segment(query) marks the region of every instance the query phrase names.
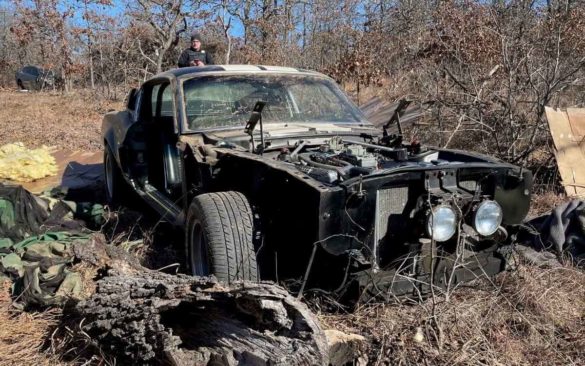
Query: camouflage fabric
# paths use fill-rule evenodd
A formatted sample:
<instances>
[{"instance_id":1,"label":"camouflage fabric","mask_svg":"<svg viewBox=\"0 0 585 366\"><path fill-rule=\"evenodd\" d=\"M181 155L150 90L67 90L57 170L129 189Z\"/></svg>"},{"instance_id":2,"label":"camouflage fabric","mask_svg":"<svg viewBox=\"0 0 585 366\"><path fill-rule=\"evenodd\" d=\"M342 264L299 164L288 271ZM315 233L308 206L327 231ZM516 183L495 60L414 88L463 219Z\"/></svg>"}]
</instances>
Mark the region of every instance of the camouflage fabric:
<instances>
[{"instance_id":1,"label":"camouflage fabric","mask_svg":"<svg viewBox=\"0 0 585 366\"><path fill-rule=\"evenodd\" d=\"M69 299L79 298L82 288L81 276L70 269L74 259L71 249L72 244L79 241L84 242L89 240L89 236L65 232L51 232L29 238L8 247L12 252L8 254L0 253L0 269L3 274L14 280L13 295L21 302L28 306L35 305L46 306L63 304Z\"/></svg>"},{"instance_id":2,"label":"camouflage fabric","mask_svg":"<svg viewBox=\"0 0 585 366\"><path fill-rule=\"evenodd\" d=\"M51 215L48 221L53 221L52 217L66 219L70 220L75 219L80 219L90 226L95 227L99 227L105 223L104 210L103 205L92 202L75 202L70 200L66 200L68 193L68 189L64 187L57 187L44 192L40 197L47 202Z\"/></svg>"},{"instance_id":3,"label":"camouflage fabric","mask_svg":"<svg viewBox=\"0 0 585 366\"><path fill-rule=\"evenodd\" d=\"M41 206L36 197L20 186L9 186L0 184L0 238L8 238L14 241L19 241L29 236L41 233L41 226L49 216L47 211Z\"/></svg>"},{"instance_id":4,"label":"camouflage fabric","mask_svg":"<svg viewBox=\"0 0 585 366\"><path fill-rule=\"evenodd\" d=\"M13 295L18 302L27 305L48 306L62 304L69 299L79 297L82 285L80 276L71 270L74 259L71 249L73 242L87 242L91 236L82 233L86 224L74 219L82 219L90 222L91 227L104 223L103 209L101 205L84 202L80 203L65 201L63 192L57 189L44 196L36 197L20 186L7 186L0 184L0 275L13 280Z\"/></svg>"},{"instance_id":5,"label":"camouflage fabric","mask_svg":"<svg viewBox=\"0 0 585 366\"><path fill-rule=\"evenodd\" d=\"M57 198L44 197L40 198L33 195L20 186L0 185L0 276L9 278L14 282L12 287L14 298L18 303L26 305L48 306L63 304L69 299L78 297L82 288L81 277L71 270L74 259L71 247L74 242L86 242L90 236L82 233L85 225L73 219L82 217L92 220L93 226L103 221L103 207L89 203L77 204Z\"/></svg>"}]
</instances>

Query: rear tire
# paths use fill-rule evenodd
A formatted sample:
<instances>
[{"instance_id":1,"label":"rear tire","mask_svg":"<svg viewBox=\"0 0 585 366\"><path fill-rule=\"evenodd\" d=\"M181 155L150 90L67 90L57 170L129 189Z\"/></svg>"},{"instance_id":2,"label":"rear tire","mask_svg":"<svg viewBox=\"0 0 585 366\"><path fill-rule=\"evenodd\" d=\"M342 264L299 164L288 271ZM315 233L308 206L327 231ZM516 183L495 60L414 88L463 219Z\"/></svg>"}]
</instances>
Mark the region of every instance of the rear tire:
<instances>
[{"instance_id":1,"label":"rear tire","mask_svg":"<svg viewBox=\"0 0 585 366\"><path fill-rule=\"evenodd\" d=\"M258 281L259 276L253 242L253 215L248 201L244 195L238 192L230 191L203 194L194 198L189 208L187 219L187 243L189 263L193 275L200 276L215 275L220 281L228 283L239 280Z\"/></svg>"},{"instance_id":2,"label":"rear tire","mask_svg":"<svg viewBox=\"0 0 585 366\"><path fill-rule=\"evenodd\" d=\"M19 78L17 81L17 86L18 86L20 90L25 90L24 86L21 80Z\"/></svg>"}]
</instances>

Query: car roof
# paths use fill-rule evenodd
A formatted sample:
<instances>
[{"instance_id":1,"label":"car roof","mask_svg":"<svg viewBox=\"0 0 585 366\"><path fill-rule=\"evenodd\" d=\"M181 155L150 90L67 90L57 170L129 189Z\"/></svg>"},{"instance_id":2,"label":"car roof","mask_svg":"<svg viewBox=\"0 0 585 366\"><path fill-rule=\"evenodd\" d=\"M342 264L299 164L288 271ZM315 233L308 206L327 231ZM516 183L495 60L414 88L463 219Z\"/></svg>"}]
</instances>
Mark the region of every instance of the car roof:
<instances>
[{"instance_id":1,"label":"car roof","mask_svg":"<svg viewBox=\"0 0 585 366\"><path fill-rule=\"evenodd\" d=\"M156 79L161 77L182 79L196 76L197 74L210 72L219 74L236 72L240 73L267 74L277 73L298 74L310 74L316 76L327 77L327 76L314 71L296 68L278 66L256 65L207 65L209 66L190 67L178 68L169 70L156 75L150 79Z\"/></svg>"}]
</instances>

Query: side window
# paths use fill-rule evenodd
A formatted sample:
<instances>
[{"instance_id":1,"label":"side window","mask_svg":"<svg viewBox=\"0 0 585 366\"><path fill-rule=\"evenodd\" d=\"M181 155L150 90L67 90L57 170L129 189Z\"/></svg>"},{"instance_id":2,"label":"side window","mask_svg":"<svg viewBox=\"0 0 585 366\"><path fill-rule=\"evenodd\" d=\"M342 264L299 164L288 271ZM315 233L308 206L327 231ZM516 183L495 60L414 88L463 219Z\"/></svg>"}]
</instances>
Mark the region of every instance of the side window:
<instances>
[{"instance_id":1,"label":"side window","mask_svg":"<svg viewBox=\"0 0 585 366\"><path fill-rule=\"evenodd\" d=\"M157 102L161 84L156 84L158 85L153 86L151 94L151 116L154 117L157 115Z\"/></svg>"},{"instance_id":2,"label":"side window","mask_svg":"<svg viewBox=\"0 0 585 366\"><path fill-rule=\"evenodd\" d=\"M134 113L134 120L137 121L140 117L142 114L142 101L144 92L142 87L140 90L138 90L135 97L133 113Z\"/></svg>"},{"instance_id":3,"label":"side window","mask_svg":"<svg viewBox=\"0 0 585 366\"><path fill-rule=\"evenodd\" d=\"M173 108L174 110L172 95L172 89L169 83L164 84L158 84L153 87L151 97L151 109L152 117L162 116L171 117L173 116Z\"/></svg>"},{"instance_id":4,"label":"side window","mask_svg":"<svg viewBox=\"0 0 585 366\"><path fill-rule=\"evenodd\" d=\"M131 89L126 97L125 101L127 109L129 110L136 111L136 103L137 97L140 91L134 88L132 89Z\"/></svg>"},{"instance_id":5,"label":"side window","mask_svg":"<svg viewBox=\"0 0 585 366\"><path fill-rule=\"evenodd\" d=\"M28 67L28 73L34 76L38 76L39 74L38 69L35 67Z\"/></svg>"}]
</instances>

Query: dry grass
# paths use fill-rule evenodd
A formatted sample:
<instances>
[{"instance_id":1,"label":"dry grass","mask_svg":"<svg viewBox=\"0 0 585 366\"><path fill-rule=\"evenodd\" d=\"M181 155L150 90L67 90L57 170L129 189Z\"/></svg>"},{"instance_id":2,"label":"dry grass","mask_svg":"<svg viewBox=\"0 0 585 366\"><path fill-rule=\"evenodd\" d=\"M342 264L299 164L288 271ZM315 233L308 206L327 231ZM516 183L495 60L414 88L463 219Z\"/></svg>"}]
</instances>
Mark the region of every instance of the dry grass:
<instances>
[{"instance_id":1,"label":"dry grass","mask_svg":"<svg viewBox=\"0 0 585 366\"><path fill-rule=\"evenodd\" d=\"M56 365L63 364L58 361L57 357L44 351L45 346L53 331L57 325L62 312L56 308L45 312L32 312L28 313L16 310L11 305L12 301L10 297L10 283L6 281L2 281L0 288L0 365Z\"/></svg>"},{"instance_id":2,"label":"dry grass","mask_svg":"<svg viewBox=\"0 0 585 366\"><path fill-rule=\"evenodd\" d=\"M528 216L530 218L539 216L550 213L552 209L566 202L571 201L575 197L568 197L563 194L557 194L553 192L542 193L544 194L533 195L532 198L530 210Z\"/></svg>"},{"instance_id":3,"label":"dry grass","mask_svg":"<svg viewBox=\"0 0 585 366\"><path fill-rule=\"evenodd\" d=\"M53 146L70 150L97 151L102 149L100 128L103 115L110 109L119 109L123 106L121 102L112 102L83 91L74 92L68 95L48 92L22 92L4 89L0 91L0 145L17 141L25 143L26 147Z\"/></svg>"},{"instance_id":4,"label":"dry grass","mask_svg":"<svg viewBox=\"0 0 585 366\"><path fill-rule=\"evenodd\" d=\"M575 365L585 365L585 272L567 267L544 270L532 267L521 266L516 272L502 273L492 282L488 280L454 290L448 297L443 295L428 299L418 305L385 305L365 306L352 314L342 315L319 315L326 328L335 328L364 335L370 340L369 360L371 364L378 365Z\"/></svg>"}]
</instances>

